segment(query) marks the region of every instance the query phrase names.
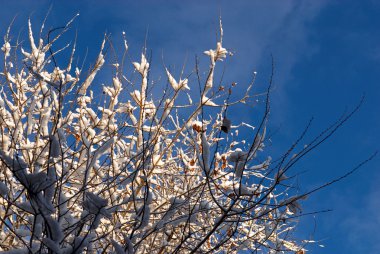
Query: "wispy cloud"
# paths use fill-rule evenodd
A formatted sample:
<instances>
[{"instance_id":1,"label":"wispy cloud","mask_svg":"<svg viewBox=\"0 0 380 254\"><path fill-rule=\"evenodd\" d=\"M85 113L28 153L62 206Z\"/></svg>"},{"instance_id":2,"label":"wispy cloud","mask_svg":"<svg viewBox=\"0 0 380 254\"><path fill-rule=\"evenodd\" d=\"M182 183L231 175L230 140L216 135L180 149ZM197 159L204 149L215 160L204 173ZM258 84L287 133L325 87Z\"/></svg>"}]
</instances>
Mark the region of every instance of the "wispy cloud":
<instances>
[{"instance_id":1,"label":"wispy cloud","mask_svg":"<svg viewBox=\"0 0 380 254\"><path fill-rule=\"evenodd\" d=\"M380 177L380 173L372 179L371 186L369 193L365 196L361 196L360 200L349 200L353 196L346 196L346 202L342 203L351 205L344 207L351 211L343 222L343 230L348 234L349 244L353 250L356 250L356 253L361 253L376 254L380 253L380 236L379 232L380 218L380 189L379 185Z\"/></svg>"}]
</instances>

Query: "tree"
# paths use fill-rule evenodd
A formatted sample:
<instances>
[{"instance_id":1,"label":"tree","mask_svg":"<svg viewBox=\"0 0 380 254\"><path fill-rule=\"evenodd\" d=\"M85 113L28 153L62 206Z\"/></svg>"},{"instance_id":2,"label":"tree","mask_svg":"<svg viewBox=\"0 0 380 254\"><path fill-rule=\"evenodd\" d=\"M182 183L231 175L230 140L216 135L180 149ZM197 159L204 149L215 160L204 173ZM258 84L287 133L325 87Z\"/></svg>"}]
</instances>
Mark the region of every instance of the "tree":
<instances>
[{"instance_id":1,"label":"tree","mask_svg":"<svg viewBox=\"0 0 380 254\"><path fill-rule=\"evenodd\" d=\"M251 98L252 82L237 101L230 100L234 85L224 87L215 83L215 69L229 54L222 41L223 31L220 23L220 37L215 48L204 52L210 61L206 77L201 76L197 63L194 72L200 85L199 97L193 101L188 90L194 86L187 77L176 77L169 68L164 67L167 83L161 98L155 100L150 93L149 73L150 65L145 48L138 63L113 62L114 74L108 85L101 87L105 98L104 104L93 95L100 88L93 85L106 60L107 47L110 43L106 34L95 63L86 75L82 67L74 67L75 43L55 51L51 48L71 26L73 18L64 27L50 30L43 36L43 24L37 42L29 19L28 26L28 45L12 38L9 27L2 46L3 64L0 98L0 230L0 250L10 253L212 253L236 253L242 250L248 250L253 253L280 253L287 252L304 253L307 240L301 241L291 238L301 211L300 201L319 188L300 194L292 186L293 180L286 175L297 161L334 133L352 114L345 115L306 146L292 155L309 127L283 156L275 160L264 153L271 84L265 94L265 108L262 119L254 127L244 122L234 125L228 117L227 110ZM251 140L241 140L234 131L247 126L252 132ZM59 64L55 57L70 50L65 64ZM128 52L128 45L124 35L123 60ZM128 99L122 102L120 96L127 93Z\"/></svg>"}]
</instances>

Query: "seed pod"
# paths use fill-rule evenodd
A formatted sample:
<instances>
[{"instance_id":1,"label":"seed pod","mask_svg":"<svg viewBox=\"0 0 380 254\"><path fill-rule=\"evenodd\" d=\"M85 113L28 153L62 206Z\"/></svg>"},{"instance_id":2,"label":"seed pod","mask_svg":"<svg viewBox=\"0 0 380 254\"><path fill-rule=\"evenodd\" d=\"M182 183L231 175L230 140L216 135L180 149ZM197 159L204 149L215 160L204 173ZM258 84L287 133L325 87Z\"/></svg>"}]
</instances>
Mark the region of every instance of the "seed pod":
<instances>
[{"instance_id":1,"label":"seed pod","mask_svg":"<svg viewBox=\"0 0 380 254\"><path fill-rule=\"evenodd\" d=\"M231 127L231 122L228 118L224 118L222 122L221 129L223 132L228 133Z\"/></svg>"}]
</instances>

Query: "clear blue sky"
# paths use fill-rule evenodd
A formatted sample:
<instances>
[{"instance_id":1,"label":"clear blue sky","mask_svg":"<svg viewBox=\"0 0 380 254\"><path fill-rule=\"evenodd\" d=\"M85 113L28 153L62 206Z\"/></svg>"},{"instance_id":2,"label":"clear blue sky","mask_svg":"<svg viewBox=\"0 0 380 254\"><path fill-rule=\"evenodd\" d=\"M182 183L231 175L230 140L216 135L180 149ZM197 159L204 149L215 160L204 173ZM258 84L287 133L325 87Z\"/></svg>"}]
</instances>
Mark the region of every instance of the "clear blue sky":
<instances>
[{"instance_id":1,"label":"clear blue sky","mask_svg":"<svg viewBox=\"0 0 380 254\"><path fill-rule=\"evenodd\" d=\"M116 46L120 48L120 32L125 31L133 57L138 57L146 36L148 49L152 50L153 60L157 62L157 73L162 72L161 56L164 55L165 63L180 68L188 56L187 66L192 67L194 55L215 46L215 35L219 13L222 14L225 34L224 46L234 51L235 55L226 62L226 79L235 81L242 86L248 82L253 70L258 70L258 90L265 88L271 69L271 53L275 60L275 88L272 99L271 129L277 131L270 148L277 152L286 149L301 131L311 116L315 118L310 137L317 134L335 120L344 110L353 108L365 93L366 98L361 110L333 137L299 164L294 172L304 172L300 178L301 190L307 190L342 174L380 148L380 80L380 1L335 0L299 1L147 1L72 1L8 1L0 0L0 28L2 35L13 17L18 15L13 30L15 36L19 30L26 32L27 17L31 16L36 27L40 24L50 5L53 4L52 12L48 18L47 27L59 26L79 12L74 28L78 33L78 55L83 57L88 47L88 61L93 61L105 32L111 33ZM304 203L306 212L333 208L333 212L303 219L298 234L307 237L312 234L325 248L310 246L312 253L364 253L371 254L380 253L380 163L379 156L349 178L316 194ZM243 119L256 119L252 115L235 112Z\"/></svg>"}]
</instances>

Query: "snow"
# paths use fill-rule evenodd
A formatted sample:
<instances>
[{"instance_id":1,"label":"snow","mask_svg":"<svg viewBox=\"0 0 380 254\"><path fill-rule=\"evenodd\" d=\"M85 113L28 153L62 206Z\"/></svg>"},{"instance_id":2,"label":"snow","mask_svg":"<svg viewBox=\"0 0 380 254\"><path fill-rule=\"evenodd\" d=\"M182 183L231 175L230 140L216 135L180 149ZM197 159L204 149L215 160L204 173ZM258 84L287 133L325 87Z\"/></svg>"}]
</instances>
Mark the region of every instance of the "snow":
<instances>
[{"instance_id":1,"label":"snow","mask_svg":"<svg viewBox=\"0 0 380 254\"><path fill-rule=\"evenodd\" d=\"M53 135L52 134L51 139L50 156L53 158L58 158L61 154L62 153L61 149L61 145L59 140L58 139L57 135Z\"/></svg>"},{"instance_id":2,"label":"snow","mask_svg":"<svg viewBox=\"0 0 380 254\"><path fill-rule=\"evenodd\" d=\"M125 65L107 58L113 71L103 75L105 85L99 84L104 93L98 95L98 87L90 89L102 72L110 47L107 35L88 74L83 67L75 67L76 55L69 59L68 67L56 66L48 52L59 35L46 44L34 35L29 20L27 36L30 46L21 43L14 48L6 38L0 52L4 55L3 75L6 80L0 91L0 164L4 173L0 175L0 216L19 236L24 238L35 253L56 253L111 252L119 253L150 252L162 249L162 253L171 252L179 245L178 253L187 252L200 241L215 224L221 222L220 227L200 249L207 252L236 226L236 233L229 236L229 242L241 249L256 248L258 242L284 246L290 251L296 247L276 236L295 224L286 216L299 212L300 206L296 195L287 200L287 193L272 187L287 177L281 172L270 171L271 158L265 155L259 156L259 151L264 151L265 128L260 128L251 148L238 134L242 128L256 129L249 123L237 123L233 126L225 114L227 99L224 93L216 93L214 81L220 79L219 61L223 61L229 53L222 43L223 31L220 23L220 37L215 48L205 51L211 63L200 75L202 80L197 100L194 104L188 91L190 73L184 74L185 68L178 77L165 66L162 70L163 77L156 79L170 85L168 90L158 99L151 85L157 80L148 76L150 65L144 48L139 62L132 62L136 75L123 74ZM7 69L11 49L20 55L25 67ZM22 239L5 243L13 248L25 248ZM181 241L188 231L192 233L181 248ZM123 32L125 52L129 49ZM273 229L273 234L266 233L264 228ZM276 221L278 228L274 224L266 221ZM262 216L259 223L255 216ZM253 239L247 242L247 234ZM66 53L57 49L55 53ZM29 251L20 249L21 254ZM190 104L180 105L188 100ZM265 232L270 238L265 240Z\"/></svg>"},{"instance_id":3,"label":"snow","mask_svg":"<svg viewBox=\"0 0 380 254\"><path fill-rule=\"evenodd\" d=\"M101 215L107 218L112 218L112 214L111 214L105 209L108 204L108 202L106 199L102 198L95 194L90 192L86 192L85 195L85 199L83 203L83 207L88 213L96 215Z\"/></svg>"},{"instance_id":4,"label":"snow","mask_svg":"<svg viewBox=\"0 0 380 254\"><path fill-rule=\"evenodd\" d=\"M232 163L236 163L240 161L245 161L247 158L247 153L243 152L240 148L237 148L229 154L228 161Z\"/></svg>"},{"instance_id":5,"label":"snow","mask_svg":"<svg viewBox=\"0 0 380 254\"><path fill-rule=\"evenodd\" d=\"M48 187L54 183L54 180L47 176L48 175L44 172L40 172L36 173L28 174L26 176L27 183L27 188L33 193L38 193L44 190Z\"/></svg>"},{"instance_id":6,"label":"snow","mask_svg":"<svg viewBox=\"0 0 380 254\"><path fill-rule=\"evenodd\" d=\"M89 86L91 85L96 75L100 69L101 69L105 62L105 60L104 56L102 52L105 44L105 40L103 40L103 41L100 52L96 61L95 67L94 67L92 71L87 77L81 86L78 92L81 95L85 95Z\"/></svg>"},{"instance_id":7,"label":"snow","mask_svg":"<svg viewBox=\"0 0 380 254\"><path fill-rule=\"evenodd\" d=\"M190 90L189 86L188 85L188 79L183 79L185 80L180 79L179 82L177 82L168 70L166 67L166 73L168 77L168 80L170 84L175 91L177 91L181 89L185 89Z\"/></svg>"},{"instance_id":8,"label":"snow","mask_svg":"<svg viewBox=\"0 0 380 254\"><path fill-rule=\"evenodd\" d=\"M115 253L118 254L126 254L126 252L125 252L123 247L115 241L112 239L111 242L115 250Z\"/></svg>"},{"instance_id":9,"label":"snow","mask_svg":"<svg viewBox=\"0 0 380 254\"><path fill-rule=\"evenodd\" d=\"M208 106L212 106L214 107L218 105L214 103L211 99L206 96L203 96L202 99L201 103L204 105Z\"/></svg>"},{"instance_id":10,"label":"snow","mask_svg":"<svg viewBox=\"0 0 380 254\"><path fill-rule=\"evenodd\" d=\"M6 58L7 57L10 56L10 52L11 48L10 44L7 40L1 48L1 49L4 53Z\"/></svg>"},{"instance_id":11,"label":"snow","mask_svg":"<svg viewBox=\"0 0 380 254\"><path fill-rule=\"evenodd\" d=\"M30 251L26 248L22 248L13 250L5 251L0 252L3 254L28 254L29 252Z\"/></svg>"},{"instance_id":12,"label":"snow","mask_svg":"<svg viewBox=\"0 0 380 254\"><path fill-rule=\"evenodd\" d=\"M145 77L147 74L149 67L149 63L148 63L144 53L142 53L141 56L141 63L135 62L132 63L137 71L141 74L141 76Z\"/></svg>"},{"instance_id":13,"label":"snow","mask_svg":"<svg viewBox=\"0 0 380 254\"><path fill-rule=\"evenodd\" d=\"M59 244L55 242L48 238L43 238L42 240L43 244L47 246L49 249L55 253L60 254L62 253L62 251L59 246Z\"/></svg>"},{"instance_id":14,"label":"snow","mask_svg":"<svg viewBox=\"0 0 380 254\"><path fill-rule=\"evenodd\" d=\"M210 146L207 140L204 131L201 135L202 156L200 159L200 162L205 172L208 174L210 170Z\"/></svg>"},{"instance_id":15,"label":"snow","mask_svg":"<svg viewBox=\"0 0 380 254\"><path fill-rule=\"evenodd\" d=\"M5 197L9 194L8 193L9 189L8 188L4 182L0 181L0 196Z\"/></svg>"}]
</instances>

